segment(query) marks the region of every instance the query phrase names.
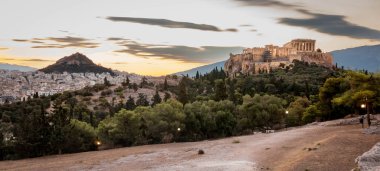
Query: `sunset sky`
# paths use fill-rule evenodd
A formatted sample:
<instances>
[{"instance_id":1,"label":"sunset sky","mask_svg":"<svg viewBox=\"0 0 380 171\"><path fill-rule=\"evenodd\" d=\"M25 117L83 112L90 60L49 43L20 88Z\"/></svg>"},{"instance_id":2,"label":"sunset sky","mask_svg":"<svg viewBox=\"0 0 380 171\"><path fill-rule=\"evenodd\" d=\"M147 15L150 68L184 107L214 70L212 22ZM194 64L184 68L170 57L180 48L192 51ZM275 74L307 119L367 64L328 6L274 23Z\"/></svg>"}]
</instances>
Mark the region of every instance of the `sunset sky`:
<instances>
[{"instance_id":1,"label":"sunset sky","mask_svg":"<svg viewBox=\"0 0 380 171\"><path fill-rule=\"evenodd\" d=\"M37 68L41 68L53 63L58 59L76 52L81 52L98 64L115 69L146 75L163 75L185 70L202 65L225 60L229 57L229 53L239 53L245 47L263 46L267 44L282 45L294 38L308 38L317 40L317 47L325 51L329 51L365 45L380 44L380 0L321 0L317 1L303 0L176 0L69 0L62 1L54 0L2 0L0 7L0 62L30 66Z\"/></svg>"}]
</instances>

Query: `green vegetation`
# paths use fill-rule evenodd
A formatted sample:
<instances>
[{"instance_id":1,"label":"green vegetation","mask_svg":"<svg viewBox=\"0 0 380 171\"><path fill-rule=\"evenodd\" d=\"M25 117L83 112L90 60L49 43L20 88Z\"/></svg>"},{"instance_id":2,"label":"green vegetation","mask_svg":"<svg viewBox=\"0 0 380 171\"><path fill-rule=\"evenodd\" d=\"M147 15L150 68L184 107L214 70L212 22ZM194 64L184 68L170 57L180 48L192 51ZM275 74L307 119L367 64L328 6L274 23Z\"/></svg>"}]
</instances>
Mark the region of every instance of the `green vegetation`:
<instances>
[{"instance_id":1,"label":"green vegetation","mask_svg":"<svg viewBox=\"0 0 380 171\"><path fill-rule=\"evenodd\" d=\"M289 126L297 126L312 122L341 118L349 114L362 114L367 112L360 108L360 104L367 103L369 111L373 113L380 110L380 75L354 71L334 70L307 63L295 61L294 66L255 75L241 75L234 78L227 78L223 70L215 68L211 73L203 75L198 73L194 78L171 76L180 82L177 86L169 85L167 78L162 84L154 85L144 77L139 84L131 83L127 77L122 86L115 86L108 84L106 78L104 84L100 84L77 91L64 93L46 97L37 97L24 101L0 106L0 159L4 160L93 150L97 150L97 140L110 147L116 147L200 140L247 134L268 129L279 129ZM128 94L124 100L124 92L136 92L140 87L155 90L154 97L141 93L135 98Z\"/></svg>"}]
</instances>

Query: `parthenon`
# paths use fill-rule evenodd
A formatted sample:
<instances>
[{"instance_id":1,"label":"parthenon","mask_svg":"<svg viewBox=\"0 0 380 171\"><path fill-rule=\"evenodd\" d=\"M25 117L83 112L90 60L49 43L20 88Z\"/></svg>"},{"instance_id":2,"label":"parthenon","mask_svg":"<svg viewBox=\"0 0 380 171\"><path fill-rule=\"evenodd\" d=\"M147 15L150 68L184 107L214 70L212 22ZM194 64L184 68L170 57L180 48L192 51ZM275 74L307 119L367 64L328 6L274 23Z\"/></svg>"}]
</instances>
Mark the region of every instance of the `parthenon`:
<instances>
[{"instance_id":1,"label":"parthenon","mask_svg":"<svg viewBox=\"0 0 380 171\"><path fill-rule=\"evenodd\" d=\"M299 52L311 52L315 51L315 40L307 39L295 39L290 42L287 43L283 46L286 48L294 48Z\"/></svg>"}]
</instances>

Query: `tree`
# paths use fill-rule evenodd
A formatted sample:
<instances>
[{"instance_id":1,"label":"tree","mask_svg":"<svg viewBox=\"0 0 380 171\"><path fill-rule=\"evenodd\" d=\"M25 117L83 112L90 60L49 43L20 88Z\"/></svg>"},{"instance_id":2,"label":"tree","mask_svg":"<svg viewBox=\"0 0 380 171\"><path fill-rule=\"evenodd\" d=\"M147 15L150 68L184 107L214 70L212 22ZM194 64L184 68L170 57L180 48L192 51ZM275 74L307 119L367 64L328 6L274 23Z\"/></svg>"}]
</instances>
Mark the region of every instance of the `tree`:
<instances>
[{"instance_id":1,"label":"tree","mask_svg":"<svg viewBox=\"0 0 380 171\"><path fill-rule=\"evenodd\" d=\"M183 77L179 83L178 87L179 89L178 97L178 101L182 103L182 104L186 104L189 100L187 89L186 80L188 78L184 77Z\"/></svg>"},{"instance_id":2,"label":"tree","mask_svg":"<svg viewBox=\"0 0 380 171\"><path fill-rule=\"evenodd\" d=\"M146 95L142 94L144 93L140 93L139 92L138 97L136 101L136 105L139 106L149 106L149 101L147 99Z\"/></svg>"},{"instance_id":3,"label":"tree","mask_svg":"<svg viewBox=\"0 0 380 171\"><path fill-rule=\"evenodd\" d=\"M216 81L215 79L215 100L218 101L227 99L228 95L227 97L226 87L224 82L225 81L221 79L217 79Z\"/></svg>"},{"instance_id":4,"label":"tree","mask_svg":"<svg viewBox=\"0 0 380 171\"><path fill-rule=\"evenodd\" d=\"M144 76L143 76L141 81L140 84L140 88L142 88L147 85L148 85L147 78Z\"/></svg>"},{"instance_id":5,"label":"tree","mask_svg":"<svg viewBox=\"0 0 380 171\"><path fill-rule=\"evenodd\" d=\"M152 106L156 106L154 105L161 103L162 100L158 92L158 90L156 90L156 92L154 96L153 96L151 100L152 102Z\"/></svg>"},{"instance_id":6,"label":"tree","mask_svg":"<svg viewBox=\"0 0 380 171\"><path fill-rule=\"evenodd\" d=\"M285 115L285 111L283 107L285 102L283 99L270 95L266 95L262 96L257 94L253 97L246 95L243 98L243 104L237 108L239 108L238 124L240 130L252 130L256 128L268 129L269 128L273 129L274 127L280 128L283 121Z\"/></svg>"},{"instance_id":7,"label":"tree","mask_svg":"<svg viewBox=\"0 0 380 171\"><path fill-rule=\"evenodd\" d=\"M305 123L310 123L316 121L317 118L321 118L320 117L322 113L321 112L316 105L310 105L305 111L303 115L302 120Z\"/></svg>"},{"instance_id":8,"label":"tree","mask_svg":"<svg viewBox=\"0 0 380 171\"><path fill-rule=\"evenodd\" d=\"M166 76L165 78L163 88L163 90L167 91L168 89L168 84Z\"/></svg>"},{"instance_id":9,"label":"tree","mask_svg":"<svg viewBox=\"0 0 380 171\"><path fill-rule=\"evenodd\" d=\"M196 74L195 79L199 79L200 77L199 71L197 71Z\"/></svg>"},{"instance_id":10,"label":"tree","mask_svg":"<svg viewBox=\"0 0 380 171\"><path fill-rule=\"evenodd\" d=\"M104 85L108 87L112 85L110 83L107 78L107 77L104 77Z\"/></svg>"},{"instance_id":11,"label":"tree","mask_svg":"<svg viewBox=\"0 0 380 171\"><path fill-rule=\"evenodd\" d=\"M165 102L171 98L171 95L167 92L165 92L164 101Z\"/></svg>"},{"instance_id":12,"label":"tree","mask_svg":"<svg viewBox=\"0 0 380 171\"><path fill-rule=\"evenodd\" d=\"M68 109L63 108L59 102L58 103L56 102L53 107L52 120L50 124L52 127L52 135L50 141L53 148L53 149L57 150L58 155L59 154L63 154L62 153L63 146L65 142L65 136L64 131L65 133L65 128L70 122L69 116L67 110Z\"/></svg>"},{"instance_id":13,"label":"tree","mask_svg":"<svg viewBox=\"0 0 380 171\"><path fill-rule=\"evenodd\" d=\"M138 135L139 122L139 118L134 111L130 111L123 109L116 113L114 117L108 118L100 122L97 131L101 140L107 143L115 145L130 146L134 144L135 144L137 135Z\"/></svg>"},{"instance_id":14,"label":"tree","mask_svg":"<svg viewBox=\"0 0 380 171\"><path fill-rule=\"evenodd\" d=\"M127 110L134 110L136 107L135 101L133 97L129 96L127 101L125 107Z\"/></svg>"},{"instance_id":15,"label":"tree","mask_svg":"<svg viewBox=\"0 0 380 171\"><path fill-rule=\"evenodd\" d=\"M134 84L133 82L132 87L135 92L138 90L138 85L135 83Z\"/></svg>"},{"instance_id":16,"label":"tree","mask_svg":"<svg viewBox=\"0 0 380 171\"><path fill-rule=\"evenodd\" d=\"M311 103L307 98L303 97L298 97L294 102L290 103L289 107L288 108L288 113L286 117L286 122L287 126L297 126L302 125L302 121L303 113L304 113L306 109Z\"/></svg>"},{"instance_id":17,"label":"tree","mask_svg":"<svg viewBox=\"0 0 380 171\"><path fill-rule=\"evenodd\" d=\"M126 77L125 81L122 82L122 86L125 87L130 85L130 81L128 75L127 78Z\"/></svg>"}]
</instances>

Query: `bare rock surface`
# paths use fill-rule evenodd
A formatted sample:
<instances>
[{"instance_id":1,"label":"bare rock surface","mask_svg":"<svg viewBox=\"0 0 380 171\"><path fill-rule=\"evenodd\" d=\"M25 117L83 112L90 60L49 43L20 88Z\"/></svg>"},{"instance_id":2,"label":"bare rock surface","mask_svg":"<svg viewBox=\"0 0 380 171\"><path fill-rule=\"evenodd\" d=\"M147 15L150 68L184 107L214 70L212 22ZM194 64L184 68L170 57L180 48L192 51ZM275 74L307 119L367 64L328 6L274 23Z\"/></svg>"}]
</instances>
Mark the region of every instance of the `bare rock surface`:
<instances>
[{"instance_id":1,"label":"bare rock surface","mask_svg":"<svg viewBox=\"0 0 380 171\"><path fill-rule=\"evenodd\" d=\"M355 159L358 165L358 169L360 169L360 171L379 171L380 169L380 142L379 142L368 151L366 152L362 155Z\"/></svg>"}]
</instances>

